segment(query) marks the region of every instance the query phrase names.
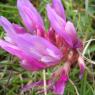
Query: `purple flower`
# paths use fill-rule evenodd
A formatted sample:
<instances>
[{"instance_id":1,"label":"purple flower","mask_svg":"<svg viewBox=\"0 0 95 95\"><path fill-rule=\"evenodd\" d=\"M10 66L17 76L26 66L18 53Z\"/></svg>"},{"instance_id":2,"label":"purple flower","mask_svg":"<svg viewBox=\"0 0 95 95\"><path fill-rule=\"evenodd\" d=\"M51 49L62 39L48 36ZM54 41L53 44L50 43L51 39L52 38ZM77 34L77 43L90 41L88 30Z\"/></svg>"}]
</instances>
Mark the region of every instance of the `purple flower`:
<instances>
[{"instance_id":1,"label":"purple flower","mask_svg":"<svg viewBox=\"0 0 95 95\"><path fill-rule=\"evenodd\" d=\"M6 37L5 35L4 40L2 39L0 39L0 47L4 49L6 51L18 57L20 61L20 65L24 68L29 71L36 71L52 67L59 64L60 63L64 62L64 63L57 71L53 72L53 73L50 79L48 80L47 81L48 90L50 90L54 92L56 94L62 95L64 93L64 89L68 80L69 76L70 68L71 70L71 65L75 63L76 62L78 62L80 69L80 76L81 78L85 67L84 62L82 58L79 54L77 50L81 50L83 47L82 48L82 43L78 37L76 31L76 30L72 22L66 20L65 12L61 2L61 0L52 0L52 5L47 4L47 7L46 7L48 18L50 22L50 27L48 30L48 32L46 32L45 28L44 23L40 15L34 7L30 2L29 0L17 0L17 7L19 11L21 18L25 27L23 27L19 25L10 23L5 17L1 16L0 19L0 26L2 26L6 33ZM32 83L30 84L25 86L23 89L23 91L29 90L30 88L43 85L43 81L38 81L40 82ZM43 89L42 91L39 92L43 92Z\"/></svg>"}]
</instances>

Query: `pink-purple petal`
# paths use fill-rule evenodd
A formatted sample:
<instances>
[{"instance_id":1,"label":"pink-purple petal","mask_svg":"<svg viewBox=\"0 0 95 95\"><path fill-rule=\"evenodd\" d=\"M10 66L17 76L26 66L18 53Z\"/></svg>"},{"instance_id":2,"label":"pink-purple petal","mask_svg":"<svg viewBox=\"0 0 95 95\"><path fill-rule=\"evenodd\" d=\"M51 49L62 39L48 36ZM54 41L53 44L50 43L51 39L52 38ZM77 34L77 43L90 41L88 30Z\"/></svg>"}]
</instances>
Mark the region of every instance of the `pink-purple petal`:
<instances>
[{"instance_id":1,"label":"pink-purple petal","mask_svg":"<svg viewBox=\"0 0 95 95\"><path fill-rule=\"evenodd\" d=\"M23 34L23 33L27 33L24 27L19 26L21 25L15 24L14 23L12 24L14 29L15 29L16 33Z\"/></svg>"},{"instance_id":2,"label":"pink-purple petal","mask_svg":"<svg viewBox=\"0 0 95 95\"><path fill-rule=\"evenodd\" d=\"M58 33L61 37L63 34L66 22L58 15L57 14L53 8L50 8L52 7L48 4L46 8L47 12L48 18L52 27L55 31L56 33L57 31L57 35Z\"/></svg>"},{"instance_id":3,"label":"pink-purple petal","mask_svg":"<svg viewBox=\"0 0 95 95\"><path fill-rule=\"evenodd\" d=\"M25 59L20 61L20 65L26 70L31 71L36 71L41 70L48 67L47 65L37 60L38 59L31 58L31 60L27 60Z\"/></svg>"},{"instance_id":4,"label":"pink-purple petal","mask_svg":"<svg viewBox=\"0 0 95 95\"><path fill-rule=\"evenodd\" d=\"M55 45L56 43L56 37L55 32L51 27L48 32L48 37L49 41Z\"/></svg>"},{"instance_id":5,"label":"pink-purple petal","mask_svg":"<svg viewBox=\"0 0 95 95\"><path fill-rule=\"evenodd\" d=\"M42 63L36 59L32 58L32 56L29 56L23 51L16 46L6 42L2 40L0 40L0 47L3 48L3 49L11 54L16 56L20 59L21 59L20 65L25 69L29 71L34 71L41 70L48 67L46 64Z\"/></svg>"},{"instance_id":6,"label":"pink-purple petal","mask_svg":"<svg viewBox=\"0 0 95 95\"><path fill-rule=\"evenodd\" d=\"M15 41L18 46L23 50L27 52L27 53L35 58L37 58L41 61L47 63L55 63L59 61L60 59L61 61L62 55L62 54L60 50L58 49L48 41L40 37L36 36L31 36L31 37L27 35L24 35L20 37L16 36Z\"/></svg>"},{"instance_id":7,"label":"pink-purple petal","mask_svg":"<svg viewBox=\"0 0 95 95\"><path fill-rule=\"evenodd\" d=\"M76 30L72 22L68 21L67 22L65 28L66 31L68 35L71 35L69 36L73 39L76 39L77 35Z\"/></svg>"},{"instance_id":8,"label":"pink-purple petal","mask_svg":"<svg viewBox=\"0 0 95 95\"><path fill-rule=\"evenodd\" d=\"M20 49L16 46L9 43L5 41L0 39L0 47L4 49L6 51L12 54L13 55L14 55L20 58L21 59L22 59L26 58L25 53L21 51L23 50Z\"/></svg>"},{"instance_id":9,"label":"pink-purple petal","mask_svg":"<svg viewBox=\"0 0 95 95\"><path fill-rule=\"evenodd\" d=\"M40 22L38 18L37 20L37 18L34 13L35 12L33 12L28 8L25 6L23 8L25 14L27 14L27 17L30 18L31 22L32 21L33 26L35 30L34 31L33 30L34 34L37 34L34 32L38 32L39 31L41 33L39 34L43 36L45 31L44 25L41 23Z\"/></svg>"},{"instance_id":10,"label":"pink-purple petal","mask_svg":"<svg viewBox=\"0 0 95 95\"><path fill-rule=\"evenodd\" d=\"M68 77L67 76L63 74L62 76L61 74L61 76L56 82L53 88L54 93L57 95L63 95L64 94L64 90L68 80Z\"/></svg>"},{"instance_id":11,"label":"pink-purple petal","mask_svg":"<svg viewBox=\"0 0 95 95\"><path fill-rule=\"evenodd\" d=\"M57 62L62 58L62 54L60 50L51 43L45 39L38 36L33 36L28 33L24 33L23 35L21 34L22 35L18 35L18 32L17 34L13 26L7 19L3 17L4 18L0 19L1 23L1 25L7 33L10 38L12 39L15 44L25 52L31 56L35 58L37 58L41 61L47 63L53 63Z\"/></svg>"},{"instance_id":12,"label":"pink-purple petal","mask_svg":"<svg viewBox=\"0 0 95 95\"><path fill-rule=\"evenodd\" d=\"M1 25L7 34L7 35L11 35L10 34L15 32L13 26L12 25L5 17L1 16L0 17L0 27Z\"/></svg>"},{"instance_id":13,"label":"pink-purple petal","mask_svg":"<svg viewBox=\"0 0 95 95\"><path fill-rule=\"evenodd\" d=\"M65 11L63 6L61 0L52 0L52 6L59 16L60 16L66 21Z\"/></svg>"},{"instance_id":14,"label":"pink-purple petal","mask_svg":"<svg viewBox=\"0 0 95 95\"><path fill-rule=\"evenodd\" d=\"M77 35L76 30L72 22L68 21L66 24L65 29L66 33L69 35L73 42L74 43L76 43L77 39Z\"/></svg>"},{"instance_id":15,"label":"pink-purple petal","mask_svg":"<svg viewBox=\"0 0 95 95\"><path fill-rule=\"evenodd\" d=\"M33 33L35 28L37 28L38 25L38 27L42 27L43 30L44 28L44 24L42 19L40 15L34 7L29 0L18 0L17 2L17 6L21 17L24 23L24 24L29 31ZM25 11L29 10L28 11L28 12ZM34 18L35 18L35 19L34 20Z\"/></svg>"},{"instance_id":16,"label":"pink-purple petal","mask_svg":"<svg viewBox=\"0 0 95 95\"><path fill-rule=\"evenodd\" d=\"M26 84L21 90L23 92L25 92L37 86L43 85L43 81L42 80L40 81L34 82Z\"/></svg>"},{"instance_id":17,"label":"pink-purple petal","mask_svg":"<svg viewBox=\"0 0 95 95\"><path fill-rule=\"evenodd\" d=\"M30 1L31 0L18 0L17 3L18 8L21 7L21 9L24 5L25 6L31 10L31 13L32 11L35 15L39 20L39 21L44 28L44 24L42 19L39 13L36 9L32 4ZM20 9L19 8L19 10L20 10Z\"/></svg>"},{"instance_id":18,"label":"pink-purple petal","mask_svg":"<svg viewBox=\"0 0 95 95\"><path fill-rule=\"evenodd\" d=\"M82 43L78 37L77 34L76 30L72 22L68 21L66 24L65 29L66 34L70 37L70 40L67 40L68 44L73 48L81 48L82 47Z\"/></svg>"},{"instance_id":19,"label":"pink-purple petal","mask_svg":"<svg viewBox=\"0 0 95 95\"><path fill-rule=\"evenodd\" d=\"M58 95L63 95L65 87L67 83L69 76L68 75L70 71L70 62L65 62L64 64L64 68L63 66L60 70L59 68L60 72L59 74L60 74L58 79L55 83L54 87L53 88L54 93ZM56 76L56 73L55 74Z\"/></svg>"},{"instance_id":20,"label":"pink-purple petal","mask_svg":"<svg viewBox=\"0 0 95 95\"><path fill-rule=\"evenodd\" d=\"M73 46L72 40L70 36L71 35L67 35L69 34L65 31L65 28L66 22L59 16L57 14L50 6L51 5L47 5L47 14L52 27L58 35L64 39L72 48Z\"/></svg>"}]
</instances>

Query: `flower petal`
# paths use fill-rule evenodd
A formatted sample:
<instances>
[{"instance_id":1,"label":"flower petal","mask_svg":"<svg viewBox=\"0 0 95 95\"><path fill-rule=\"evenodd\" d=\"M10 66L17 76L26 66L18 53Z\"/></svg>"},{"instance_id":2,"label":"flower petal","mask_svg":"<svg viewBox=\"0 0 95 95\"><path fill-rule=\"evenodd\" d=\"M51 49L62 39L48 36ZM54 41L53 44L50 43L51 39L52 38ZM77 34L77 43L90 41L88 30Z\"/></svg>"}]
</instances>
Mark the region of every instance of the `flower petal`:
<instances>
[{"instance_id":1,"label":"flower petal","mask_svg":"<svg viewBox=\"0 0 95 95\"><path fill-rule=\"evenodd\" d=\"M22 89L23 92L25 92L29 90L34 87L38 86L43 85L43 81L42 80L40 81L34 82L26 84Z\"/></svg>"},{"instance_id":2,"label":"flower petal","mask_svg":"<svg viewBox=\"0 0 95 95\"><path fill-rule=\"evenodd\" d=\"M74 46L77 42L77 34L74 26L73 23L72 23L69 21L66 23L65 30L67 34L68 36L69 34L69 38L70 37L72 42L71 42Z\"/></svg>"},{"instance_id":3,"label":"flower petal","mask_svg":"<svg viewBox=\"0 0 95 95\"><path fill-rule=\"evenodd\" d=\"M57 79L58 78L55 83L54 88L53 86L53 90L56 95L63 95L66 84L68 80L68 76L70 71L70 62L65 62L64 65L64 67L59 68L59 70L54 73L54 75Z\"/></svg>"},{"instance_id":4,"label":"flower petal","mask_svg":"<svg viewBox=\"0 0 95 95\"><path fill-rule=\"evenodd\" d=\"M55 11L49 6L51 5L47 5L47 14L50 21L52 27L58 35L64 39L71 47L73 47L72 40L70 37L70 35L67 35L69 34L65 31L65 27L66 23L61 17L57 15Z\"/></svg>"},{"instance_id":5,"label":"flower petal","mask_svg":"<svg viewBox=\"0 0 95 95\"><path fill-rule=\"evenodd\" d=\"M69 21L66 23L65 30L67 34L70 38L70 40L67 40L68 44L73 48L81 48L82 47L82 43L78 37L77 34L76 30L72 22ZM66 38L65 37L65 39L66 39Z\"/></svg>"},{"instance_id":6,"label":"flower petal","mask_svg":"<svg viewBox=\"0 0 95 95\"><path fill-rule=\"evenodd\" d=\"M77 37L76 29L75 28L72 22L68 21L66 24L65 29L68 34L69 35L70 35L72 39L76 39Z\"/></svg>"},{"instance_id":7,"label":"flower petal","mask_svg":"<svg viewBox=\"0 0 95 95\"><path fill-rule=\"evenodd\" d=\"M19 25L15 24L12 24L14 29L15 29L15 32L19 34L27 33L25 29ZM14 44L15 44L12 39L8 36L8 33L5 34L7 35L3 38L8 42Z\"/></svg>"},{"instance_id":8,"label":"flower petal","mask_svg":"<svg viewBox=\"0 0 95 95\"><path fill-rule=\"evenodd\" d=\"M49 41L51 41L51 43L54 43L52 44L56 45L56 39L55 35L56 37L55 32L51 27L48 32L48 37Z\"/></svg>"},{"instance_id":9,"label":"flower petal","mask_svg":"<svg viewBox=\"0 0 95 95\"><path fill-rule=\"evenodd\" d=\"M0 47L4 49L6 51L12 54L13 55L14 55L22 59L26 57L24 53L16 46L9 43L5 41L0 39Z\"/></svg>"},{"instance_id":10,"label":"flower petal","mask_svg":"<svg viewBox=\"0 0 95 95\"><path fill-rule=\"evenodd\" d=\"M33 29L34 27L36 31L34 31L34 34L37 34L39 32L40 35L43 36L44 36L45 29L43 25L39 22L39 18L38 20L37 18L33 12L31 12L31 10L29 8L25 7L23 7L25 14L27 14L28 17L32 20L33 24Z\"/></svg>"},{"instance_id":11,"label":"flower petal","mask_svg":"<svg viewBox=\"0 0 95 95\"><path fill-rule=\"evenodd\" d=\"M6 34L4 38L5 40L6 41L12 44L15 44L11 38Z\"/></svg>"},{"instance_id":12,"label":"flower petal","mask_svg":"<svg viewBox=\"0 0 95 95\"><path fill-rule=\"evenodd\" d=\"M63 74L64 75L60 75L62 76L58 79L60 80L57 80L54 86L54 93L58 95L63 95L66 84L67 84L68 78L67 76Z\"/></svg>"},{"instance_id":13,"label":"flower petal","mask_svg":"<svg viewBox=\"0 0 95 95\"><path fill-rule=\"evenodd\" d=\"M16 24L12 24L16 32L16 33L23 34L21 33L26 33L26 29L25 31L24 27L19 26L21 25Z\"/></svg>"},{"instance_id":14,"label":"flower petal","mask_svg":"<svg viewBox=\"0 0 95 95\"><path fill-rule=\"evenodd\" d=\"M7 35L11 35L10 34L15 32L13 26L5 17L1 16L0 17L0 27L1 25L7 34Z\"/></svg>"},{"instance_id":15,"label":"flower petal","mask_svg":"<svg viewBox=\"0 0 95 95\"><path fill-rule=\"evenodd\" d=\"M3 27L5 31L8 35L13 32L14 33L15 32L19 34L26 33L26 30L22 27L19 25L15 24L11 24L5 17L1 16L0 17L0 26L2 26Z\"/></svg>"},{"instance_id":16,"label":"flower petal","mask_svg":"<svg viewBox=\"0 0 95 95\"><path fill-rule=\"evenodd\" d=\"M60 50L56 47L46 40L38 36L22 35L24 36L18 37L16 38L15 41L18 46L27 53L31 56L33 56L33 57L38 59L40 61L46 63L55 63L59 61L60 59L61 61L62 55L62 54Z\"/></svg>"},{"instance_id":17,"label":"flower petal","mask_svg":"<svg viewBox=\"0 0 95 95\"><path fill-rule=\"evenodd\" d=\"M25 69L29 71L36 71L41 70L48 67L47 65L33 58L30 59L32 60L27 60L25 59L20 61L20 65Z\"/></svg>"},{"instance_id":18,"label":"flower petal","mask_svg":"<svg viewBox=\"0 0 95 95\"><path fill-rule=\"evenodd\" d=\"M47 11L48 18L50 22L52 27L55 31L56 32L61 36L63 35L63 32L61 31L64 31L65 25L66 24L64 20L58 15L57 14L53 8L50 8L52 7L48 4L46 9Z\"/></svg>"},{"instance_id":19,"label":"flower petal","mask_svg":"<svg viewBox=\"0 0 95 95\"><path fill-rule=\"evenodd\" d=\"M37 81L37 82L31 82L25 85L22 89L23 92L25 92L35 87L39 89L36 93L37 95L42 94L44 93L43 85L44 85L44 83L43 80ZM52 90L52 88L51 88L53 86L53 81L50 78L49 80L46 80L46 84L47 84L47 91ZM40 88L40 89L39 88Z\"/></svg>"},{"instance_id":20,"label":"flower petal","mask_svg":"<svg viewBox=\"0 0 95 95\"><path fill-rule=\"evenodd\" d=\"M52 0L52 6L59 16L60 16L66 21L65 11L63 6L61 0Z\"/></svg>"},{"instance_id":21,"label":"flower petal","mask_svg":"<svg viewBox=\"0 0 95 95\"><path fill-rule=\"evenodd\" d=\"M18 33L16 33L14 28L12 24L6 19L3 17L1 17L0 22L1 26L2 26L9 36L20 49L21 47L22 52L23 51L30 56L32 56L32 57L37 59L42 62L47 63L55 63L59 62L59 61L62 57L63 55L60 50L51 43L45 39L38 36L33 36L28 33L24 33L23 35L21 34L22 35L18 35Z\"/></svg>"},{"instance_id":22,"label":"flower petal","mask_svg":"<svg viewBox=\"0 0 95 95\"><path fill-rule=\"evenodd\" d=\"M33 33L35 28L40 27L43 29L44 29L44 24L42 19L40 15L34 7L29 0L18 0L17 3L17 5L20 15L21 16L24 23L26 27L29 31Z\"/></svg>"},{"instance_id":23,"label":"flower petal","mask_svg":"<svg viewBox=\"0 0 95 95\"><path fill-rule=\"evenodd\" d=\"M63 95L66 84L68 80L68 74L70 70L70 66L69 62L66 62L64 65L64 67L58 69L58 71L55 71L50 78L51 79L46 80L47 88L47 92L48 90L52 91L57 95ZM31 89L31 88L36 87L40 87L41 88L44 84L42 80L40 80L40 81L32 83L30 83L23 87L22 91L24 91L24 92ZM44 90L43 89L43 88L39 90L39 91L37 92L42 94Z\"/></svg>"},{"instance_id":24,"label":"flower petal","mask_svg":"<svg viewBox=\"0 0 95 95\"><path fill-rule=\"evenodd\" d=\"M4 49L6 51L12 54L13 55L14 55L21 59L21 62L20 63L22 67L29 71L34 71L41 70L48 67L47 65L42 63L35 59L30 56L29 56L24 52L21 50L16 46L6 42L2 40L0 40L0 47Z\"/></svg>"},{"instance_id":25,"label":"flower petal","mask_svg":"<svg viewBox=\"0 0 95 95\"><path fill-rule=\"evenodd\" d=\"M10 36L11 35L13 34L14 36L14 33L21 34L26 33L25 29L24 28L20 26L15 24L11 24L5 17L1 16L0 17L0 26L2 26L6 33L6 37L5 35L4 39L9 42L14 44L14 42Z\"/></svg>"}]
</instances>

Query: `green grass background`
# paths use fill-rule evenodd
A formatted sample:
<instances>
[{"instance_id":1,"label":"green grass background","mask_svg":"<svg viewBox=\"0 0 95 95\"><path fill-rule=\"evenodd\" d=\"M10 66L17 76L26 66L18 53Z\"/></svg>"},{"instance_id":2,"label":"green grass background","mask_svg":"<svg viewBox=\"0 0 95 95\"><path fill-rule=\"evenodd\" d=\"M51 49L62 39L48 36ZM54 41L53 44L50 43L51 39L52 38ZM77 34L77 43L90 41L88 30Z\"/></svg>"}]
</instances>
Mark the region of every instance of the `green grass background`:
<instances>
[{"instance_id":1,"label":"green grass background","mask_svg":"<svg viewBox=\"0 0 95 95\"><path fill-rule=\"evenodd\" d=\"M6 52L4 50L0 49L0 95L38 95L34 92L36 92L36 89L34 89L25 93L21 93L21 92L20 88L25 84L30 81L33 82L43 78L42 71L38 72L30 72L26 71L22 68L20 66L17 58L12 56ZM95 0L62 0L62 2L64 5L66 12L67 20L69 20L73 22L77 30L79 37L83 40L84 44L87 40L91 39L95 39ZM95 65L93 65L90 63L86 61L85 62L85 63L89 70L85 70L85 72L83 77L81 80L78 78L79 74L79 69L77 65L73 67L71 72L70 73L70 78L73 82L74 84L73 86L70 81L68 83L65 90L65 94L63 95L77 95L75 90L74 85L77 87L77 89L79 93L79 95L95 95ZM14 23L22 24L21 21L18 11L16 7L16 0L0 0L0 15L4 16ZM49 23L47 20L47 18L45 8L46 3L51 2L51 0L32 0L32 2L40 12L44 19L46 28L48 28ZM94 61L95 61L95 41L92 41L87 50L86 51L85 56ZM50 77L52 71L53 71L52 69L48 69L46 73L47 78ZM3 38L4 34L4 32L2 28L0 26L0 38ZM49 95L53 95L52 91L47 94ZM85 48L85 45L84 46Z\"/></svg>"}]
</instances>

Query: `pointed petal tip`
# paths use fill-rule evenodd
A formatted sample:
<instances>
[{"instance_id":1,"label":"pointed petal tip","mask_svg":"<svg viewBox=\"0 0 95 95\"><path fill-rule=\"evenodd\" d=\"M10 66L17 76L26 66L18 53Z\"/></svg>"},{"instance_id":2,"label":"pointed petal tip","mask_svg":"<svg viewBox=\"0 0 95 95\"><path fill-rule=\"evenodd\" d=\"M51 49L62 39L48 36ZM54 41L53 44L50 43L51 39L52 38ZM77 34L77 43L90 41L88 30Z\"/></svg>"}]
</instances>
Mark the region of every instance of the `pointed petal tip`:
<instances>
[{"instance_id":1,"label":"pointed petal tip","mask_svg":"<svg viewBox=\"0 0 95 95\"><path fill-rule=\"evenodd\" d=\"M47 14L48 12L49 11L51 10L51 8L50 4L47 4L46 7Z\"/></svg>"},{"instance_id":2,"label":"pointed petal tip","mask_svg":"<svg viewBox=\"0 0 95 95\"><path fill-rule=\"evenodd\" d=\"M66 21L65 11L62 3L61 0L52 0L52 6L58 15L64 19Z\"/></svg>"},{"instance_id":3,"label":"pointed petal tip","mask_svg":"<svg viewBox=\"0 0 95 95\"><path fill-rule=\"evenodd\" d=\"M7 19L5 17L1 16L0 17L0 23L1 23L3 19Z\"/></svg>"},{"instance_id":4,"label":"pointed petal tip","mask_svg":"<svg viewBox=\"0 0 95 95\"><path fill-rule=\"evenodd\" d=\"M3 16L0 16L1 19Z\"/></svg>"},{"instance_id":5,"label":"pointed petal tip","mask_svg":"<svg viewBox=\"0 0 95 95\"><path fill-rule=\"evenodd\" d=\"M71 35L72 34L72 35L75 35L76 36L77 34L76 34L76 30L73 23L71 21L67 21L65 29L67 30L66 32L68 32ZM70 32L71 31L71 32ZM71 34L70 33L71 33Z\"/></svg>"},{"instance_id":6,"label":"pointed petal tip","mask_svg":"<svg viewBox=\"0 0 95 95\"><path fill-rule=\"evenodd\" d=\"M0 16L0 20L2 17L3 16Z\"/></svg>"},{"instance_id":7,"label":"pointed petal tip","mask_svg":"<svg viewBox=\"0 0 95 95\"><path fill-rule=\"evenodd\" d=\"M0 16L0 22L3 23L9 23L7 18L3 16Z\"/></svg>"}]
</instances>

